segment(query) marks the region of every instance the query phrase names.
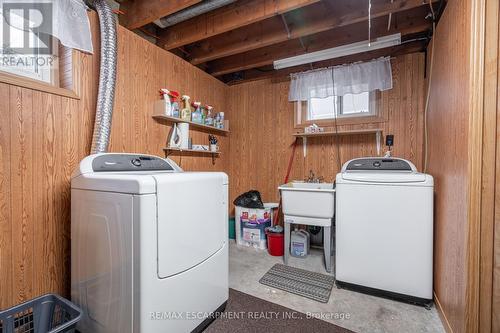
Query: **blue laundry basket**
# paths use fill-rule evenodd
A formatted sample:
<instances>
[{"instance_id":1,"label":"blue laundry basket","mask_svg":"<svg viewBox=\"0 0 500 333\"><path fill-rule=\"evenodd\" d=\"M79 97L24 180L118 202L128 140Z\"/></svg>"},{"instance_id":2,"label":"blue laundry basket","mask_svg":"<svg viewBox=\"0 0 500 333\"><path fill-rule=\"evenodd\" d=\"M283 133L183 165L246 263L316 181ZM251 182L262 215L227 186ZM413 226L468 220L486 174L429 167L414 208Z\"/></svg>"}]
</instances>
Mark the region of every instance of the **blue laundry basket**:
<instances>
[{"instance_id":1,"label":"blue laundry basket","mask_svg":"<svg viewBox=\"0 0 500 333\"><path fill-rule=\"evenodd\" d=\"M75 305L61 296L54 294L47 294L0 312L0 333L48 333L75 332L76 325L81 317L81 310Z\"/></svg>"}]
</instances>

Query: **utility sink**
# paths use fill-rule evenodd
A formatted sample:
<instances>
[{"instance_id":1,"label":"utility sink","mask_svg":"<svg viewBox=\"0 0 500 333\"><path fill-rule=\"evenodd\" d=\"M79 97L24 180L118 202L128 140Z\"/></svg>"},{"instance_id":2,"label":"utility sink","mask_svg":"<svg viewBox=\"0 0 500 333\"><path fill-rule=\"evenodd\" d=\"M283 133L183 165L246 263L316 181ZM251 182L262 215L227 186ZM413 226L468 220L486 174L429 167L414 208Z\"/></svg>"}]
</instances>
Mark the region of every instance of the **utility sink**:
<instances>
[{"instance_id":1,"label":"utility sink","mask_svg":"<svg viewBox=\"0 0 500 333\"><path fill-rule=\"evenodd\" d=\"M278 188L281 192L283 212L284 215L288 215L313 218L319 218L330 219L334 217L335 197L334 183L311 183L299 181L295 181L279 186Z\"/></svg>"}]
</instances>

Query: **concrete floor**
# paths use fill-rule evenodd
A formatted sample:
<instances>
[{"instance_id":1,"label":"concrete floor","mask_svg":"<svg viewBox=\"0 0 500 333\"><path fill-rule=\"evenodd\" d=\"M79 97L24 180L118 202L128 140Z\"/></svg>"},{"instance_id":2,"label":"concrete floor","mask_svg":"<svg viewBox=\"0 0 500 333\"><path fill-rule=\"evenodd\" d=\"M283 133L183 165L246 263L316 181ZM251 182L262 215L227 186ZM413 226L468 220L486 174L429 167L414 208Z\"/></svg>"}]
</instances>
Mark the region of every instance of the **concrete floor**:
<instances>
[{"instance_id":1,"label":"concrete floor","mask_svg":"<svg viewBox=\"0 0 500 333\"><path fill-rule=\"evenodd\" d=\"M328 303L321 303L296 295L260 284L259 280L275 263L282 263L282 257L272 257L265 251L236 245L232 240L229 249L229 286L234 289L289 308L300 312L307 313L323 314L322 319L356 332L377 333L410 333L417 332L440 333L445 331L438 316L437 310L433 307L429 310L422 307L340 289L334 287ZM291 258L290 265L316 272L325 273L322 251L313 250L310 256L305 259Z\"/></svg>"}]
</instances>

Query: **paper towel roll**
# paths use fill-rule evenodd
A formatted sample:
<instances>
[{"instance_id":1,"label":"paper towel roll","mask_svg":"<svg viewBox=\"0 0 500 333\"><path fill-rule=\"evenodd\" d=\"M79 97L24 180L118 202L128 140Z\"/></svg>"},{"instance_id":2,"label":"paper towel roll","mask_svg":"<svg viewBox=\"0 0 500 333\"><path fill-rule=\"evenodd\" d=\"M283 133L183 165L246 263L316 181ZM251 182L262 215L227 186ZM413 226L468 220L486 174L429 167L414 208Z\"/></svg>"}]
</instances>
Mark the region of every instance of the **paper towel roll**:
<instances>
[{"instance_id":1,"label":"paper towel roll","mask_svg":"<svg viewBox=\"0 0 500 333\"><path fill-rule=\"evenodd\" d=\"M184 149L188 149L189 147L189 123L179 123L178 125L180 140L180 148Z\"/></svg>"}]
</instances>

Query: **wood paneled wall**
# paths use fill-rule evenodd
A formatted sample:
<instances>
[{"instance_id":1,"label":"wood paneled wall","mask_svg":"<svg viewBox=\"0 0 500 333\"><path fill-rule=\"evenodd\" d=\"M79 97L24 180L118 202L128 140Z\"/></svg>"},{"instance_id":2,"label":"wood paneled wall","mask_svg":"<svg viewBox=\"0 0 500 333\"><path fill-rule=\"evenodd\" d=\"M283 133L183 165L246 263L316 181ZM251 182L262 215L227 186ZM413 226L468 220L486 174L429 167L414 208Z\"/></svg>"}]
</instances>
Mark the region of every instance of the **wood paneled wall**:
<instances>
[{"instance_id":1,"label":"wood paneled wall","mask_svg":"<svg viewBox=\"0 0 500 333\"><path fill-rule=\"evenodd\" d=\"M230 195L233 199L238 195L251 189L260 190L264 201L275 202L279 199L277 187L283 183L294 140L294 111L293 103L288 102L289 82L274 82L270 80L262 80L230 87L229 102L232 120L231 125L232 130L230 150ZM394 156L406 158L415 163L420 170L422 165L424 81L424 53L416 53L397 57L392 60L394 83L394 89L382 93L379 107L383 108L388 117L385 123L343 126L338 129L371 128L383 127L384 134L395 134ZM333 180L338 170L336 137L308 138L306 158L304 158L300 139L296 152L290 179L304 179L312 169L317 176L322 176L328 181ZM352 158L377 155L375 134L339 136L339 147L341 164Z\"/></svg>"},{"instance_id":2,"label":"wood paneled wall","mask_svg":"<svg viewBox=\"0 0 500 333\"><path fill-rule=\"evenodd\" d=\"M434 63L428 116L429 136L428 173L435 177L435 227L434 286L439 308L444 318L448 331L465 332L466 304L468 205L468 180L469 101L470 21L470 1L449 1L438 26L435 37Z\"/></svg>"},{"instance_id":3,"label":"wood paneled wall","mask_svg":"<svg viewBox=\"0 0 500 333\"><path fill-rule=\"evenodd\" d=\"M73 85L81 99L73 99L7 84L0 83L0 309L13 305L43 293L54 292L69 296L70 248L70 176L80 159L89 154L93 127L98 83L99 57L75 52ZM157 89L164 87L177 90L203 102L212 104L219 111L226 111L226 116L230 119L227 109L227 86L195 67L144 40L121 26L118 30L119 45L118 74L110 151L150 153L162 156L169 128L151 119L153 101L158 98ZM173 157L185 170L226 170L228 165L229 137L221 139L222 153L213 166L210 157ZM98 50L99 41L96 15L92 12L91 17L94 39L94 49ZM192 133L194 143L206 142L207 133Z\"/></svg>"}]
</instances>

